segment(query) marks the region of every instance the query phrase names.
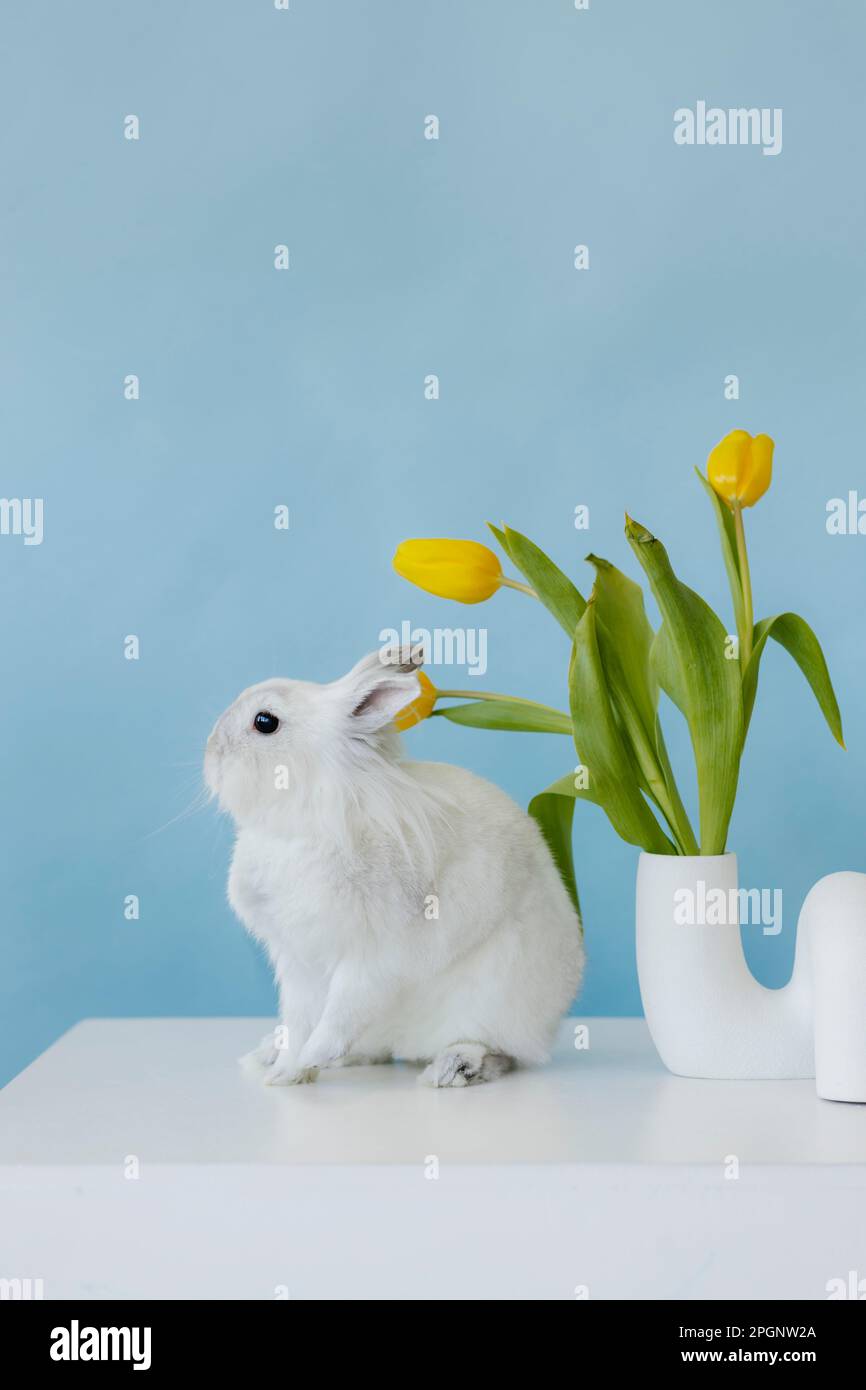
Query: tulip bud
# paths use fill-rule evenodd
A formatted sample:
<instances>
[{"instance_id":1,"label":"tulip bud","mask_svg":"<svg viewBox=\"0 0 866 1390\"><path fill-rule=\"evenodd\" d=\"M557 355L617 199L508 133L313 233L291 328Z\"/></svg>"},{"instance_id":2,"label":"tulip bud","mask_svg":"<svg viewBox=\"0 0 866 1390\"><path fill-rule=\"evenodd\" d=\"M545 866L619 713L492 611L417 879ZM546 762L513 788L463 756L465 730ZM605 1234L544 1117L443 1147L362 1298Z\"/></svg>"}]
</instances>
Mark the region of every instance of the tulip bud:
<instances>
[{"instance_id":1,"label":"tulip bud","mask_svg":"<svg viewBox=\"0 0 866 1390\"><path fill-rule=\"evenodd\" d=\"M730 506L750 507L760 499L770 486L774 443L770 437L762 434L754 437L744 430L735 430L728 434L710 453L707 465L708 479L715 492Z\"/></svg>"},{"instance_id":2,"label":"tulip bud","mask_svg":"<svg viewBox=\"0 0 866 1390\"><path fill-rule=\"evenodd\" d=\"M501 566L496 554L481 543L467 540L433 539L414 539L403 542L394 554L393 565L397 573L423 590L441 597L472 604L488 599L498 588L503 581Z\"/></svg>"},{"instance_id":3,"label":"tulip bud","mask_svg":"<svg viewBox=\"0 0 866 1390\"><path fill-rule=\"evenodd\" d=\"M418 696L409 704L399 711L394 720L396 728L402 732L421 722L431 714L438 698L438 691L423 671L418 671L418 678L421 690Z\"/></svg>"}]
</instances>

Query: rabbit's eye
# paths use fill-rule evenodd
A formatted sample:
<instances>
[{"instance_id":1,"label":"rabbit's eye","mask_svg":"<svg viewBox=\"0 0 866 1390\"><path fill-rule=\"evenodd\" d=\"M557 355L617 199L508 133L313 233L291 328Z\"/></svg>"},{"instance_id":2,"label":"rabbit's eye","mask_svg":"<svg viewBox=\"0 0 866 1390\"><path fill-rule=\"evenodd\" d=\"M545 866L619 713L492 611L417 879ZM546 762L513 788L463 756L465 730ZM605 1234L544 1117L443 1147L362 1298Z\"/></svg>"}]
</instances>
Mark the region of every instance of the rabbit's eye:
<instances>
[{"instance_id":1,"label":"rabbit's eye","mask_svg":"<svg viewBox=\"0 0 866 1390\"><path fill-rule=\"evenodd\" d=\"M253 723L255 729L259 732L267 735L275 733L279 727L279 719L271 713L266 711L261 711L255 715Z\"/></svg>"}]
</instances>

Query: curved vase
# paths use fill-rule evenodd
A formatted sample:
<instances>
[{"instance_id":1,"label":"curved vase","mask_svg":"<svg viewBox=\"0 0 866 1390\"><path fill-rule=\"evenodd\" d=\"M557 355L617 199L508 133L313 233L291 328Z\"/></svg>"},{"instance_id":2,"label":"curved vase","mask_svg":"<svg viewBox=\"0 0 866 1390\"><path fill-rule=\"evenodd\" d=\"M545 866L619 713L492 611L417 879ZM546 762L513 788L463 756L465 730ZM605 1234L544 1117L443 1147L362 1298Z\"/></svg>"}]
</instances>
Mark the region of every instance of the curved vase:
<instances>
[{"instance_id":1,"label":"curved vase","mask_svg":"<svg viewBox=\"0 0 866 1390\"><path fill-rule=\"evenodd\" d=\"M809 893L800 915L791 981L782 989L767 989L754 979L746 962L740 936L740 898L735 855L683 857L641 853L638 870L636 940L640 991L651 1036L665 1066L678 1075L722 1079L790 1079L816 1076L818 1095L835 1100L866 1101L866 874L836 873L821 880Z\"/></svg>"}]
</instances>

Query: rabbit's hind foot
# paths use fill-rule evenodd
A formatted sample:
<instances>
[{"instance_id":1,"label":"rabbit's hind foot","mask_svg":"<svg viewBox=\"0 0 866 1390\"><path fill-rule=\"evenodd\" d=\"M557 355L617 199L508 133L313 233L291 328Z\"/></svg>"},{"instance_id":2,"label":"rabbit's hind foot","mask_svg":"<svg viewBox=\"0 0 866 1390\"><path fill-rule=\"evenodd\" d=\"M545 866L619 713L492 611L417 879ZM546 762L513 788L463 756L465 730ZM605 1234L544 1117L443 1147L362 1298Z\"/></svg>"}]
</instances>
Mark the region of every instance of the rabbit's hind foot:
<instances>
[{"instance_id":1,"label":"rabbit's hind foot","mask_svg":"<svg viewBox=\"0 0 866 1390\"><path fill-rule=\"evenodd\" d=\"M469 1042L458 1042L450 1045L437 1055L418 1078L420 1083L436 1088L469 1086L496 1079L514 1067L513 1059L502 1054L489 1051L484 1044Z\"/></svg>"}]
</instances>

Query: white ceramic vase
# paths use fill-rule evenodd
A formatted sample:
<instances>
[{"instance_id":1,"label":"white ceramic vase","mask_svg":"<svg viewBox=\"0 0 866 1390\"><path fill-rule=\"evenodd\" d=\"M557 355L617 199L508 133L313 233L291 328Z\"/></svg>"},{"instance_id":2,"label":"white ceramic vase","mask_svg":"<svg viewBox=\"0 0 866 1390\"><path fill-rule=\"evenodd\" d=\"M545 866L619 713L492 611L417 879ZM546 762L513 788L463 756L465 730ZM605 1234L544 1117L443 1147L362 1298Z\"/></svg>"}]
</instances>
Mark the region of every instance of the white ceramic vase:
<instances>
[{"instance_id":1,"label":"white ceramic vase","mask_svg":"<svg viewBox=\"0 0 866 1390\"><path fill-rule=\"evenodd\" d=\"M766 989L750 974L741 943L736 855L681 857L641 853L638 870L636 938L639 981L647 1024L663 1063L677 1075L720 1079L815 1078L819 1095L833 1100L866 1101L866 874L838 873L821 880L810 892L800 913L793 976L783 989Z\"/></svg>"}]
</instances>

